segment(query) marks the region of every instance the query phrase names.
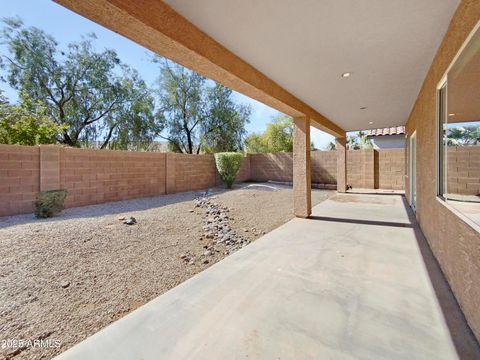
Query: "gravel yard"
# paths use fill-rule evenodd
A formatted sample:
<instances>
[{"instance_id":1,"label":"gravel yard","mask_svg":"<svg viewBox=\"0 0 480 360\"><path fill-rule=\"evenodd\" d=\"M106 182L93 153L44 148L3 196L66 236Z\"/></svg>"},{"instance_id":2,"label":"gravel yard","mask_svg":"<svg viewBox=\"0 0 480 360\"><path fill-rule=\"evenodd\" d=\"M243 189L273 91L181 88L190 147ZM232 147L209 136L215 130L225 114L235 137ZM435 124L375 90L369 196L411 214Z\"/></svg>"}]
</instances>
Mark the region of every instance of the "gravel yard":
<instances>
[{"instance_id":1,"label":"gravel yard","mask_svg":"<svg viewBox=\"0 0 480 360\"><path fill-rule=\"evenodd\" d=\"M49 359L135 309L225 257L230 253L256 239L292 218L292 190L286 187L256 184L238 184L234 190L211 189L213 195L196 202L199 192L191 192L89 206L65 210L60 216L44 220L35 219L31 214L0 218L0 340L17 339L31 340L38 339L48 340L53 347L0 349L0 358L29 359ZM334 194L332 190L312 190L312 202L314 206ZM121 219L133 216L137 222L133 225L125 225Z\"/></svg>"}]
</instances>

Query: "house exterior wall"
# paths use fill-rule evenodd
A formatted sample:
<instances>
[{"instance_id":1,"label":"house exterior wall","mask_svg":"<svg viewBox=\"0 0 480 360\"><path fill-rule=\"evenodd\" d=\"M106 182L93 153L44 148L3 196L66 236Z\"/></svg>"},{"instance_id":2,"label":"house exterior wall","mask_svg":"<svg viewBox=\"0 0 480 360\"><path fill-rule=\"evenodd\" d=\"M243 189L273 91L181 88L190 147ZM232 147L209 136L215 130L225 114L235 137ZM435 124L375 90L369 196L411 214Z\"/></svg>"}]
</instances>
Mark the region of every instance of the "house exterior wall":
<instances>
[{"instance_id":1,"label":"house exterior wall","mask_svg":"<svg viewBox=\"0 0 480 360\"><path fill-rule=\"evenodd\" d=\"M416 130L417 144L417 211L416 216L421 228L457 299L475 336L480 340L480 233L459 216L436 196L436 137L436 87L450 64L471 31L480 19L480 0L462 0L450 23L448 30L428 72L408 120L406 128L409 137ZM409 189L408 178L404 188Z\"/></svg>"},{"instance_id":2,"label":"house exterior wall","mask_svg":"<svg viewBox=\"0 0 480 360\"><path fill-rule=\"evenodd\" d=\"M405 146L405 135L401 134L402 135L390 135L378 136L370 137L373 141L376 147L380 149L399 148L404 148Z\"/></svg>"}]
</instances>

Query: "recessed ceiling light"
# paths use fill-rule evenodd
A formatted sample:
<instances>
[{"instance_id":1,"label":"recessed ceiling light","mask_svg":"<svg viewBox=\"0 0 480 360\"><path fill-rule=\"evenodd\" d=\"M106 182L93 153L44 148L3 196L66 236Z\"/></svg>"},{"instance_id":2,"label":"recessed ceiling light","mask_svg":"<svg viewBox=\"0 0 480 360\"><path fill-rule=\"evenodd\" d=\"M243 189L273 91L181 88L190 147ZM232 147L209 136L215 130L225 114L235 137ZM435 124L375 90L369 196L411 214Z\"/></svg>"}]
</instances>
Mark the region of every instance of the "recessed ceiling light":
<instances>
[{"instance_id":1,"label":"recessed ceiling light","mask_svg":"<svg viewBox=\"0 0 480 360\"><path fill-rule=\"evenodd\" d=\"M457 114L453 113L449 113L448 116L454 116Z\"/></svg>"},{"instance_id":2,"label":"recessed ceiling light","mask_svg":"<svg viewBox=\"0 0 480 360\"><path fill-rule=\"evenodd\" d=\"M364 106L365 107L360 107L360 110L364 110L368 108Z\"/></svg>"},{"instance_id":3,"label":"recessed ceiling light","mask_svg":"<svg viewBox=\"0 0 480 360\"><path fill-rule=\"evenodd\" d=\"M341 74L342 78L346 78L351 76L353 74L350 72L346 72L342 74L342 76Z\"/></svg>"},{"instance_id":4,"label":"recessed ceiling light","mask_svg":"<svg viewBox=\"0 0 480 360\"><path fill-rule=\"evenodd\" d=\"M374 123L372 122L371 120L369 123L370 125Z\"/></svg>"}]
</instances>

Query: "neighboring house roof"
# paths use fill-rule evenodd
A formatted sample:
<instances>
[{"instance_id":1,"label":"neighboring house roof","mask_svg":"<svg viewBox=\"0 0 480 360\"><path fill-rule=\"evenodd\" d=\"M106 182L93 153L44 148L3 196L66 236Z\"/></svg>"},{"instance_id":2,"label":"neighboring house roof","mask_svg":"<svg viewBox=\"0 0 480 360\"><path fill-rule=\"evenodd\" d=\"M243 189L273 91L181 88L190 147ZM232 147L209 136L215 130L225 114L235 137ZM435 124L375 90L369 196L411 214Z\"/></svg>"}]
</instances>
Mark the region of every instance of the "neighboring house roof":
<instances>
[{"instance_id":1,"label":"neighboring house roof","mask_svg":"<svg viewBox=\"0 0 480 360\"><path fill-rule=\"evenodd\" d=\"M395 126L397 127L382 128L367 130L367 136L374 136L393 135L398 135L405 134L405 126Z\"/></svg>"}]
</instances>

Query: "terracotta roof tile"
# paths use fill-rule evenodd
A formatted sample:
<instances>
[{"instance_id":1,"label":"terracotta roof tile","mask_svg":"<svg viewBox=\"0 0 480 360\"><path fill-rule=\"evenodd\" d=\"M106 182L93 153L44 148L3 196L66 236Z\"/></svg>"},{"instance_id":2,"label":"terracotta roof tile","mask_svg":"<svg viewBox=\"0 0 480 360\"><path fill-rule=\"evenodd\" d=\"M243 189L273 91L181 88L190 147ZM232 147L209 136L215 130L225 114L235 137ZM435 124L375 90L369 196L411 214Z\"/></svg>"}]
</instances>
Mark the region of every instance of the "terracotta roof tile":
<instances>
[{"instance_id":1,"label":"terracotta roof tile","mask_svg":"<svg viewBox=\"0 0 480 360\"><path fill-rule=\"evenodd\" d=\"M405 126L397 126L393 127L385 128L372 129L367 131L367 136L375 136L392 135L396 135L405 134Z\"/></svg>"}]
</instances>

